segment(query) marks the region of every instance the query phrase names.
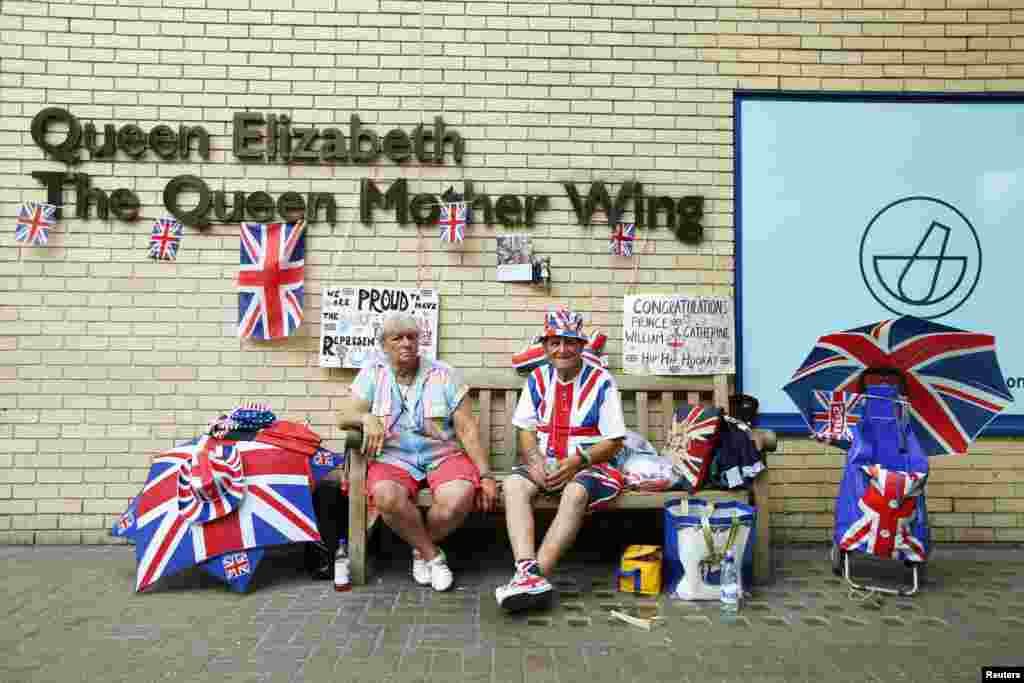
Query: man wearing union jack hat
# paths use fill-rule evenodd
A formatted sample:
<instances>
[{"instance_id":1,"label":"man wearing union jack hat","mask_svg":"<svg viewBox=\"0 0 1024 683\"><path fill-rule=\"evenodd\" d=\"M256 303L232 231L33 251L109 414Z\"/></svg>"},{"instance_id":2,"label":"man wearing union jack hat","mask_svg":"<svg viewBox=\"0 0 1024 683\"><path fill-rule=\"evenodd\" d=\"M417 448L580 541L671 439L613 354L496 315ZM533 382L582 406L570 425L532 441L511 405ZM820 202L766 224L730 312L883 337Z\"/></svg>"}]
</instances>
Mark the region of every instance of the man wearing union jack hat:
<instances>
[{"instance_id":1,"label":"man wearing union jack hat","mask_svg":"<svg viewBox=\"0 0 1024 683\"><path fill-rule=\"evenodd\" d=\"M582 352L587 340L582 331L582 316L564 308L547 313L542 340L548 363L533 370L524 385L512 421L519 430L519 450L521 461L504 484L507 527L516 563L514 575L508 583L496 588L496 599L503 608L516 611L543 605L551 596L552 588L546 577L574 541L586 514L609 504L623 489L623 476L608 464L621 448L626 431L619 393L612 376L603 367L584 361ZM540 547L536 549L532 500L537 494L560 495L558 511Z\"/></svg>"}]
</instances>

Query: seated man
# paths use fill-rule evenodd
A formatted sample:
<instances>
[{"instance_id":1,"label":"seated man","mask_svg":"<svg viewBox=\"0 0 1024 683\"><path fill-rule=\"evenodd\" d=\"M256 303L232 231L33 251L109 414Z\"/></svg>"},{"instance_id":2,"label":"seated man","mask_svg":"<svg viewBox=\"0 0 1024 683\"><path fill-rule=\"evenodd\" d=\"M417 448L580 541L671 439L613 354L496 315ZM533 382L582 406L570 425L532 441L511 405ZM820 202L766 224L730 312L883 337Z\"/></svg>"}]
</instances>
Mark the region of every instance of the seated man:
<instances>
[{"instance_id":1,"label":"seated man","mask_svg":"<svg viewBox=\"0 0 1024 683\"><path fill-rule=\"evenodd\" d=\"M413 547L412 573L416 582L442 592L452 586L453 578L444 553L436 544L461 525L476 503L483 511L493 510L497 494L496 482L490 472L488 455L481 445L477 420L466 397L469 389L450 366L439 361L421 362L419 355L419 333L416 319L406 314L392 314L385 319L379 334L383 354L366 362L352 384L350 400L343 404L338 420L342 427L362 427L368 459L367 491L385 524ZM429 485L434 499L425 521L414 500L423 484Z\"/></svg>"},{"instance_id":2,"label":"seated man","mask_svg":"<svg viewBox=\"0 0 1024 683\"><path fill-rule=\"evenodd\" d=\"M519 430L519 450L521 461L504 484L507 527L516 563L511 582L496 589L498 605L512 611L533 607L549 599L552 587L545 577L576 538L585 514L613 500L622 490L622 475L607 464L621 449L626 430L618 389L611 375L603 368L583 362L581 354L585 343L580 315L564 309L547 313L543 342L548 364L534 370L526 381L512 421ZM539 493L556 495L560 492L559 508L538 552L536 551L532 499Z\"/></svg>"}]
</instances>

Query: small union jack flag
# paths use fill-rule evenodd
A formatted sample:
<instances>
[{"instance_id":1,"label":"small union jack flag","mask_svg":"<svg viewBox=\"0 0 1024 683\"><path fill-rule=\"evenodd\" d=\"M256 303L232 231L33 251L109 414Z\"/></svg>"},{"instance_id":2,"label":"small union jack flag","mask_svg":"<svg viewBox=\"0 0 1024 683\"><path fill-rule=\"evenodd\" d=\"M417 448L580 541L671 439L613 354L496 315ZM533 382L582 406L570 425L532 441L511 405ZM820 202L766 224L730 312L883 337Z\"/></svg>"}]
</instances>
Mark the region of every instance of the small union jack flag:
<instances>
[{"instance_id":1,"label":"small union jack flag","mask_svg":"<svg viewBox=\"0 0 1024 683\"><path fill-rule=\"evenodd\" d=\"M158 260L175 261L180 241L183 235L183 225L172 217L164 216L153 222L149 251L149 257Z\"/></svg>"},{"instance_id":2,"label":"small union jack flag","mask_svg":"<svg viewBox=\"0 0 1024 683\"><path fill-rule=\"evenodd\" d=\"M248 558L248 554L243 551L238 553L230 553L223 556L222 561L226 578L230 581L243 575L247 575L251 574L251 566Z\"/></svg>"},{"instance_id":3,"label":"small union jack flag","mask_svg":"<svg viewBox=\"0 0 1024 683\"><path fill-rule=\"evenodd\" d=\"M633 256L633 246L636 235L636 228L635 223L628 223L618 222L613 232L609 244L609 253L613 255L626 256Z\"/></svg>"},{"instance_id":4,"label":"small union jack flag","mask_svg":"<svg viewBox=\"0 0 1024 683\"><path fill-rule=\"evenodd\" d=\"M45 246L48 242L48 231L55 224L56 208L53 204L38 202L26 202L19 207L15 238L16 242L29 244L31 246Z\"/></svg>"},{"instance_id":5,"label":"small union jack flag","mask_svg":"<svg viewBox=\"0 0 1024 683\"><path fill-rule=\"evenodd\" d=\"M465 228L467 221L467 206L465 202L445 204L441 206L441 212L438 222L440 229L440 237L443 242L463 242L465 234Z\"/></svg>"},{"instance_id":6,"label":"small union jack flag","mask_svg":"<svg viewBox=\"0 0 1024 683\"><path fill-rule=\"evenodd\" d=\"M819 408L813 414L813 428L818 436L833 442L842 447L850 448L854 438L851 428L862 420L865 403L864 394L840 391L825 391L815 390L814 395Z\"/></svg>"},{"instance_id":7,"label":"small union jack flag","mask_svg":"<svg viewBox=\"0 0 1024 683\"><path fill-rule=\"evenodd\" d=\"M120 529L126 531L134 526L135 522L134 516L131 511L127 511L119 518L118 525Z\"/></svg>"}]
</instances>

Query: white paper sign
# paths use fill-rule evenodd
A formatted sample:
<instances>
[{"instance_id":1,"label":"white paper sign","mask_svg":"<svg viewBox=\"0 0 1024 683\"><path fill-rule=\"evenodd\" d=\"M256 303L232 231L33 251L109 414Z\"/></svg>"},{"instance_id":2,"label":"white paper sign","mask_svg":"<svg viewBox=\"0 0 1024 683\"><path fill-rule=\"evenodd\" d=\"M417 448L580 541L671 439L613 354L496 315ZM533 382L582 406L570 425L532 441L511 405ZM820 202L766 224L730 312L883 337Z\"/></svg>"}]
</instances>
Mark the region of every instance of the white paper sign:
<instances>
[{"instance_id":1,"label":"white paper sign","mask_svg":"<svg viewBox=\"0 0 1024 683\"><path fill-rule=\"evenodd\" d=\"M332 286L324 289L322 296L321 321L320 367L361 368L365 361L380 350L377 340L385 315L394 312L408 313L415 318L419 326L420 356L425 359L437 358L437 335L439 298L436 290L369 286Z\"/></svg>"},{"instance_id":2,"label":"white paper sign","mask_svg":"<svg viewBox=\"0 0 1024 683\"><path fill-rule=\"evenodd\" d=\"M624 297L623 330L623 368L626 373L654 375L688 375L731 374L735 372L734 304L731 298L681 295L632 295Z\"/></svg>"}]
</instances>

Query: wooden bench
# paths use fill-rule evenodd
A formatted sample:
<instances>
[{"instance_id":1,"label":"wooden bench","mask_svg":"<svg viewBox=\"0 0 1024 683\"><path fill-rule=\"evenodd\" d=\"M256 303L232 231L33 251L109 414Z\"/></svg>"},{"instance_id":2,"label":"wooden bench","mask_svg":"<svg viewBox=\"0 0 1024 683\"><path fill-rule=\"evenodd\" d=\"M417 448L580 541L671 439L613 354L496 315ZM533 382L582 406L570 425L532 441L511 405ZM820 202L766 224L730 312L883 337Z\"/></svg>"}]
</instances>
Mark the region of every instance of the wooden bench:
<instances>
[{"instance_id":1,"label":"wooden bench","mask_svg":"<svg viewBox=\"0 0 1024 683\"><path fill-rule=\"evenodd\" d=\"M630 376L617 374L615 378L621 394L627 425L647 438L660 450L665 444L677 402L702 403L727 408L730 390L727 376L708 378ZM492 468L499 482L510 472L518 457L516 453L517 435L511 420L524 379L510 371L476 371L467 373L465 378L471 389L470 396L479 420L481 439L491 456ZM348 430L343 437L350 447L349 470L349 548L352 583L360 586L367 581L367 539L377 520L377 514L368 512L366 501L366 483L367 461L359 450L361 435L358 430ZM758 506L754 565L756 583L769 583L773 577L772 549L770 535L770 498L766 471L754 481L752 490L725 491L701 490L693 496L715 501L733 500ZM614 501L610 509L661 509L667 501L689 496L683 491L657 492L626 491ZM757 439L767 452L775 449L775 434L758 430ZM558 500L538 495L534 506L555 508ZM429 489L420 492L417 504L428 508L431 500Z\"/></svg>"}]
</instances>

